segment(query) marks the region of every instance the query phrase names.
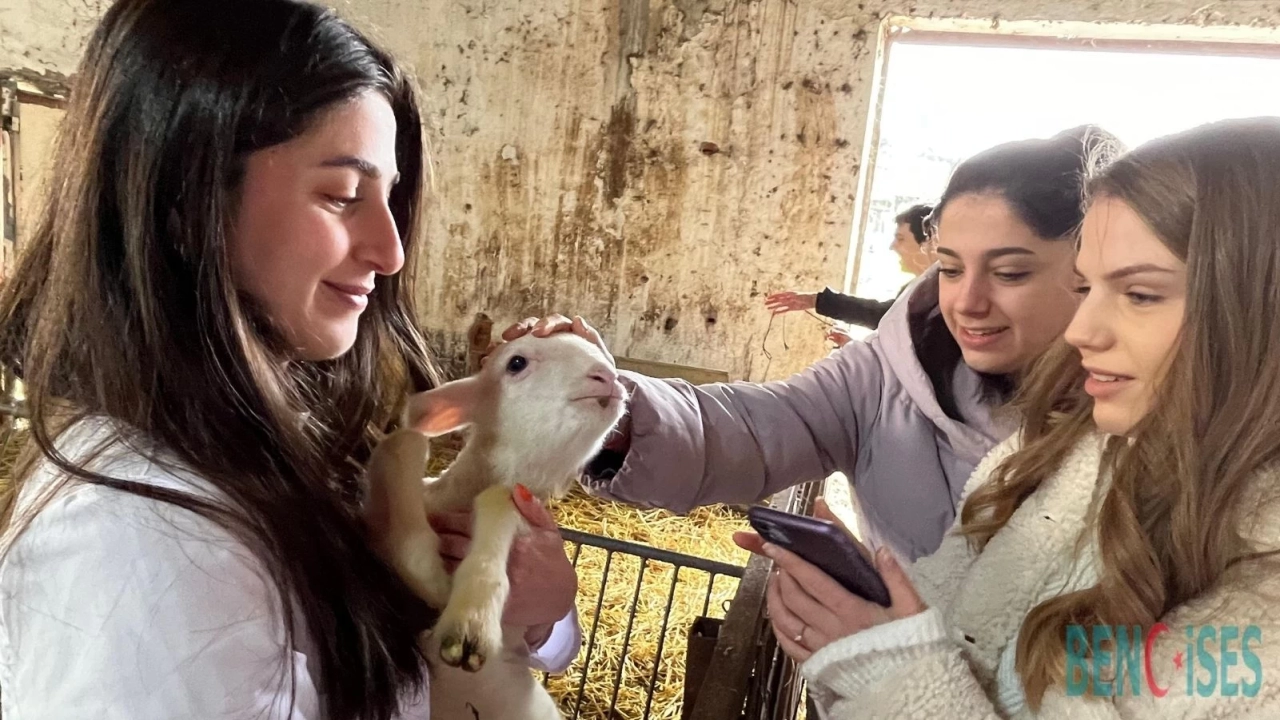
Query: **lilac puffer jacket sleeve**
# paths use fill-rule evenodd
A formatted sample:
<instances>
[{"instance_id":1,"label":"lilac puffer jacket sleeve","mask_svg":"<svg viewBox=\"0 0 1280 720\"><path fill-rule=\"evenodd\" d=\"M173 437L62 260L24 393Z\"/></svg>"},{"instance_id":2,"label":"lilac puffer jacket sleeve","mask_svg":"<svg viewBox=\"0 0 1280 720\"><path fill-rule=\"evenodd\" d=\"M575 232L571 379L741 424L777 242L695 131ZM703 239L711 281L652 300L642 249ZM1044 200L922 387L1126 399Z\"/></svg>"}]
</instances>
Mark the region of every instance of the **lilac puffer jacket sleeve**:
<instances>
[{"instance_id":1,"label":"lilac puffer jacket sleeve","mask_svg":"<svg viewBox=\"0 0 1280 720\"><path fill-rule=\"evenodd\" d=\"M680 380L660 380L625 372L623 381L633 393L630 406L631 446L619 469L595 464L583 482L592 493L634 504L658 506L682 513L695 507L715 503L750 503L799 483L821 479L836 471L852 473L863 436L879 411L883 369L870 344L855 342L787 380L761 384L745 382L696 386Z\"/></svg>"}]
</instances>

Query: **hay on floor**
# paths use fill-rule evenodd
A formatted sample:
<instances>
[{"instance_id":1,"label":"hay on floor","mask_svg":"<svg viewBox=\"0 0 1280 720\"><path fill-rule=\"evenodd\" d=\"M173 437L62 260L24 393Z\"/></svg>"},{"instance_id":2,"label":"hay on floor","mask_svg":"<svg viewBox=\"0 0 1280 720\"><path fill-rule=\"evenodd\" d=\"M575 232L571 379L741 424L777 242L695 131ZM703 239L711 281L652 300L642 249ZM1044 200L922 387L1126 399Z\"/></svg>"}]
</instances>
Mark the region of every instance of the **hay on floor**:
<instances>
[{"instance_id":1,"label":"hay on floor","mask_svg":"<svg viewBox=\"0 0 1280 720\"><path fill-rule=\"evenodd\" d=\"M14 473L14 467L21 452L26 444L28 436L27 423L22 420L15 420L13 426L9 429L0 431L0 494L8 488L12 481Z\"/></svg>"}]
</instances>

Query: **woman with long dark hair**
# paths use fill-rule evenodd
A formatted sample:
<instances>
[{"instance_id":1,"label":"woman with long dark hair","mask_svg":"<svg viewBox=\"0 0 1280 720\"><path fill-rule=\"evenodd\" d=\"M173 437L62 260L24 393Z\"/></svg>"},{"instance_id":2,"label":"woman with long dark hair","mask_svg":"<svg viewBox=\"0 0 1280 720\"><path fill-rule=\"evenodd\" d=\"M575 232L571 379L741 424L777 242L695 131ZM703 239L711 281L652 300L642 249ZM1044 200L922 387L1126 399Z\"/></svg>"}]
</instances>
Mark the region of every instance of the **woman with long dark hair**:
<instances>
[{"instance_id":1,"label":"woman with long dark hair","mask_svg":"<svg viewBox=\"0 0 1280 720\"><path fill-rule=\"evenodd\" d=\"M119 0L93 33L76 77L39 226L0 298L0 354L26 382L33 438L4 503L0 572L0 680L6 717L272 717L350 719L425 715L425 666L415 638L434 616L371 549L361 520L362 466L408 392L429 388L437 377L416 326L410 280L427 170L415 90L393 59L329 10L293 0ZM546 512L526 504L525 511L540 526L513 554L512 602L537 646L563 617L570 642L543 663L565 666L575 650L574 574Z\"/></svg>"}]
</instances>

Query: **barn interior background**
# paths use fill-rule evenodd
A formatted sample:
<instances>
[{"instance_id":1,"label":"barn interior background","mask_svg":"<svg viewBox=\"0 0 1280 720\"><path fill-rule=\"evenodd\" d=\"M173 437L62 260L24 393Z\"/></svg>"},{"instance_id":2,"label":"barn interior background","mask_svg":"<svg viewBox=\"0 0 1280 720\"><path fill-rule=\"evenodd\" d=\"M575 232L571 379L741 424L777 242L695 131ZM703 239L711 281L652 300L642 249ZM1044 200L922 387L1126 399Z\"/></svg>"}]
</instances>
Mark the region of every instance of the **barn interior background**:
<instances>
[{"instance_id":1,"label":"barn interior background","mask_svg":"<svg viewBox=\"0 0 1280 720\"><path fill-rule=\"evenodd\" d=\"M466 366L467 330L478 312L488 314L497 329L524 316L578 312L597 326L623 361L666 374L755 381L785 377L826 352L821 335L804 315L772 327L761 300L768 291L822 286L849 289L858 272L867 218L886 50L903 31L970 33L976 36L1122 39L1155 44L1182 41L1273 43L1280 20L1280 2L1266 0L355 0L337 8L379 38L413 68L424 92L434 167L434 190L420 261L421 320L441 355L457 371ZM570 543L585 578L579 604L593 641L569 676L549 679L568 710L586 717L675 717L693 707L683 699L693 620L741 606L744 619L725 621L726 631L759 623L758 596L738 603L758 579L726 536L743 521L733 508L709 508L684 519L575 497L556 508L566 525L591 535L640 544ZM104 0L6 0L0 7L0 80L4 82L3 214L3 273L32 218L19 212L38 186L66 86L90 29L109 4ZM795 693L788 679L760 674L752 681L779 694ZM745 694L737 666L728 682ZM809 498L796 494L785 501L801 508ZM722 562L698 568L689 559Z\"/></svg>"}]
</instances>

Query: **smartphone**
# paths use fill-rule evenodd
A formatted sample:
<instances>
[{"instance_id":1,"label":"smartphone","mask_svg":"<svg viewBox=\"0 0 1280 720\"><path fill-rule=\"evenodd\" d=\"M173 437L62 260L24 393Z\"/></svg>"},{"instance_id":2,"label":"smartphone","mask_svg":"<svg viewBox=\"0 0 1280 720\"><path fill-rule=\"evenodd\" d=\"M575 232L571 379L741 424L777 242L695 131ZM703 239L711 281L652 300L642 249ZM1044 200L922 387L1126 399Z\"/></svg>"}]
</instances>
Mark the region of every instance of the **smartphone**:
<instances>
[{"instance_id":1,"label":"smartphone","mask_svg":"<svg viewBox=\"0 0 1280 720\"><path fill-rule=\"evenodd\" d=\"M860 552L854 540L839 526L826 520L793 514L763 506L752 506L747 513L749 523L766 541L790 551L822 570L850 592L871 602L887 607L891 604L888 591L876 569Z\"/></svg>"}]
</instances>

